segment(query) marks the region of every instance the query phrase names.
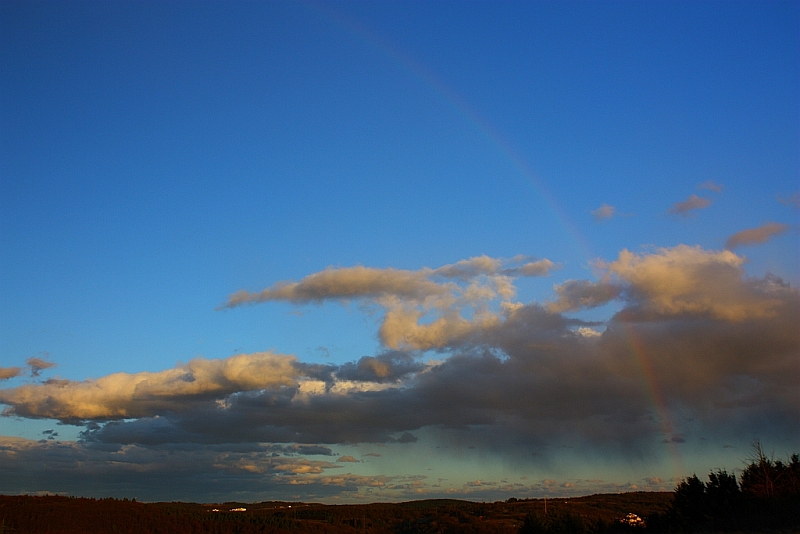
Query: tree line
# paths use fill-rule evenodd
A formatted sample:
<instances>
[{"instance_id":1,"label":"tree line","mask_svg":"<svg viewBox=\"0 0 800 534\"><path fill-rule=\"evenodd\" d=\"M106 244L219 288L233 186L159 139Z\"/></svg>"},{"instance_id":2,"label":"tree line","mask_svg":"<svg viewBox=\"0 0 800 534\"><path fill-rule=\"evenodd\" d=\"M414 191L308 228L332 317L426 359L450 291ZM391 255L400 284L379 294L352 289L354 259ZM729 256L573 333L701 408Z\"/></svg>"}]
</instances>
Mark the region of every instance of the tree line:
<instances>
[{"instance_id":1,"label":"tree line","mask_svg":"<svg viewBox=\"0 0 800 534\"><path fill-rule=\"evenodd\" d=\"M682 480L675 488L672 502L666 511L653 513L637 524L621 521L614 523L599 521L591 522L580 516L570 513L547 516L529 512L518 534L576 534L592 532L714 532L757 532L800 529L800 456L793 454L785 461L766 455L761 442L755 441L746 467L738 478L725 470L711 471L705 484L696 474Z\"/></svg>"}]
</instances>

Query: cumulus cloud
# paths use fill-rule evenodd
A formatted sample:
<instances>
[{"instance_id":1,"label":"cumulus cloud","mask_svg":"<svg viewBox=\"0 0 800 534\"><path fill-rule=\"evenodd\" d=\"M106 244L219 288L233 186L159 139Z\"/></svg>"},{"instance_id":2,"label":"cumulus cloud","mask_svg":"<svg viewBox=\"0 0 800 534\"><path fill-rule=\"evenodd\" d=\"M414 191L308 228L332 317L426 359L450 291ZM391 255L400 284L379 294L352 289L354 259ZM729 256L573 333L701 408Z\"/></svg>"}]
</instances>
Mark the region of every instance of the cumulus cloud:
<instances>
[{"instance_id":1,"label":"cumulus cloud","mask_svg":"<svg viewBox=\"0 0 800 534\"><path fill-rule=\"evenodd\" d=\"M218 398L230 393L295 386L298 375L294 357L268 353L258 353L213 360L197 358L184 365L160 372L116 373L93 380L79 382L67 380L50 380L40 384L29 384L10 389L0 390L0 402L8 405L3 414L30 417L45 417L65 420L112 419L149 416L168 411L180 411L195 402Z\"/></svg>"},{"instance_id":2,"label":"cumulus cloud","mask_svg":"<svg viewBox=\"0 0 800 534\"><path fill-rule=\"evenodd\" d=\"M616 207L606 204L602 204L599 208L591 212L592 216L598 221L609 219L613 217L616 213Z\"/></svg>"},{"instance_id":3,"label":"cumulus cloud","mask_svg":"<svg viewBox=\"0 0 800 534\"><path fill-rule=\"evenodd\" d=\"M763 243L775 236L785 233L789 229L789 225L773 222L769 222L759 227L743 230L734 234L726 241L725 249L733 249L742 246Z\"/></svg>"},{"instance_id":4,"label":"cumulus cloud","mask_svg":"<svg viewBox=\"0 0 800 534\"><path fill-rule=\"evenodd\" d=\"M668 211L668 213L681 216L688 216L694 211L706 208L711 204L711 201L692 193L689 198L684 201L679 202L673 205Z\"/></svg>"},{"instance_id":5,"label":"cumulus cloud","mask_svg":"<svg viewBox=\"0 0 800 534\"><path fill-rule=\"evenodd\" d=\"M738 321L749 318L774 316L783 302L781 296L795 292L770 280L746 280L742 266L745 260L731 251L709 251L696 247L681 245L670 249L660 249L650 254L635 254L623 249L617 260L607 265L608 271L627 284L626 294L629 299L643 308L660 314L673 315L689 314L710 316L716 319Z\"/></svg>"}]
</instances>

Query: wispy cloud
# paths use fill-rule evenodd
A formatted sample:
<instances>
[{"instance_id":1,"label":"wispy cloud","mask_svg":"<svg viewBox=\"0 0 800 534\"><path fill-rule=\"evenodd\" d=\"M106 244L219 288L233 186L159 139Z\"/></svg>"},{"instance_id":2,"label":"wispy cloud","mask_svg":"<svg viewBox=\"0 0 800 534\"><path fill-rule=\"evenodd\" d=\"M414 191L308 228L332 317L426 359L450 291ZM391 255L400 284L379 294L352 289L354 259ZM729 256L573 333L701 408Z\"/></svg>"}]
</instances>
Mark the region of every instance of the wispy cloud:
<instances>
[{"instance_id":1,"label":"wispy cloud","mask_svg":"<svg viewBox=\"0 0 800 534\"><path fill-rule=\"evenodd\" d=\"M600 207L590 212L596 221L600 221L609 219L615 216L616 212L616 207L606 204L602 204Z\"/></svg>"},{"instance_id":2,"label":"wispy cloud","mask_svg":"<svg viewBox=\"0 0 800 534\"><path fill-rule=\"evenodd\" d=\"M770 222L758 227L740 231L734 234L726 241L725 249L733 249L742 246L763 243L775 236L785 233L789 229L788 225L774 222Z\"/></svg>"},{"instance_id":3,"label":"wispy cloud","mask_svg":"<svg viewBox=\"0 0 800 534\"><path fill-rule=\"evenodd\" d=\"M287 301L298 304L331 300L373 299L377 300L396 298L420 302L452 293L455 286L453 281L468 282L483 276L491 278L484 286L495 285L497 293L505 297L502 286L507 286L505 278L525 276L544 276L557 267L554 263L546 259L535 261L506 260L480 256L435 269L426 268L415 271L386 268L382 269L363 267L330 268L306 277L299 282L280 282L257 293L242 290L233 294L222 307L228 308L271 301Z\"/></svg>"},{"instance_id":4,"label":"wispy cloud","mask_svg":"<svg viewBox=\"0 0 800 534\"><path fill-rule=\"evenodd\" d=\"M778 197L778 201L782 204L792 207L796 209L800 209L800 191L798 191L787 197Z\"/></svg>"},{"instance_id":5,"label":"wispy cloud","mask_svg":"<svg viewBox=\"0 0 800 534\"><path fill-rule=\"evenodd\" d=\"M56 366L56 363L50 362L38 357L31 357L26 360L26 364L29 366L31 375L33 377L39 377L42 371Z\"/></svg>"},{"instance_id":6,"label":"wispy cloud","mask_svg":"<svg viewBox=\"0 0 800 534\"><path fill-rule=\"evenodd\" d=\"M724 188L724 186L716 183L710 180L709 180L697 185L698 189L702 189L711 191L716 193L720 193Z\"/></svg>"},{"instance_id":7,"label":"wispy cloud","mask_svg":"<svg viewBox=\"0 0 800 534\"><path fill-rule=\"evenodd\" d=\"M711 201L692 193L689 198L684 201L679 202L673 205L668 211L668 213L681 216L689 216L694 211L706 208L711 204Z\"/></svg>"}]
</instances>

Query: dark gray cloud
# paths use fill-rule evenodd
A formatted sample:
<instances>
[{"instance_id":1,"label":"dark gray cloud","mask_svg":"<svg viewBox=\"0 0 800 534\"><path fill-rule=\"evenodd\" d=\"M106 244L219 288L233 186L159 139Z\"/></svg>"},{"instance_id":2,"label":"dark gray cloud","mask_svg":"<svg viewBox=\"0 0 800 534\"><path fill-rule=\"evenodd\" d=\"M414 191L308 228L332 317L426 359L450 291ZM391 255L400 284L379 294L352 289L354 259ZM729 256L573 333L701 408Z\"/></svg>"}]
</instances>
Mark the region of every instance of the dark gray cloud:
<instances>
[{"instance_id":1,"label":"dark gray cloud","mask_svg":"<svg viewBox=\"0 0 800 534\"><path fill-rule=\"evenodd\" d=\"M174 445L143 447L139 445L99 447L84 443L47 441L39 442L17 438L0 438L0 459L3 463L2 489L4 493L49 493L95 497L136 498L141 501L166 501L173 500L201 502L289 500L316 501L336 499L372 502L383 500L403 501L422 498L451 498L455 495L481 501L503 500L512 496L579 495L594 491L613 491L637 489L663 489L663 480L656 477L642 480L641 485L608 483L601 480L528 480L528 476L513 480L475 480L453 484L445 479L433 479L420 474L364 476L349 472L355 458L344 456L341 462L323 461L277 455L268 447L253 446L223 449L206 446Z\"/></svg>"},{"instance_id":2,"label":"dark gray cloud","mask_svg":"<svg viewBox=\"0 0 800 534\"><path fill-rule=\"evenodd\" d=\"M101 497L136 497L142 500L180 500L200 502L220 502L239 497L249 500L284 500L298 494L297 479L304 481L302 496L323 498L358 490L358 486L385 482L388 477L357 477L343 472L341 465L329 460L312 460L292 454L287 455L274 446L251 445L245 448L227 447L223 450L207 446L175 445L148 447L137 445L97 447L93 444L51 441L37 442L20 438L0 438L0 460L3 466L2 491L13 493L33 493L44 490L56 493ZM319 480L335 472L341 481Z\"/></svg>"},{"instance_id":3,"label":"dark gray cloud","mask_svg":"<svg viewBox=\"0 0 800 534\"><path fill-rule=\"evenodd\" d=\"M475 319L454 318L460 328L438 332L436 349L428 353L389 350L341 365L302 364L292 357L266 353L234 356L223 360L196 360L164 372L120 375L85 383L57 381L0 390L8 414L32 417L60 417L64 422L89 421L80 444L72 445L70 458L126 453L126 461L151 454L154 467L165 450L190 449L214 473L224 472L226 481L240 481L256 473L279 485L294 471L319 478L302 480L309 486L331 484L343 492L387 480L324 478L337 462L310 460L306 456L333 456L335 444L382 443L387 447L420 447L420 436L503 455L548 460L560 446L572 446L609 458L647 458L668 446L685 447L704 439L727 443L756 435L767 441L800 440L800 386L796 380L800 358L800 292L776 277L748 278L741 268L744 259L729 251L716 252L681 246L637 255L624 250L616 261L601 266L613 282L571 281L556 287L558 309L551 305L508 303ZM625 307L602 325L563 316L562 311L593 306L617 298ZM422 327L412 322L396 324L398 331ZM54 446L38 454L64 452Z\"/></svg>"},{"instance_id":4,"label":"dark gray cloud","mask_svg":"<svg viewBox=\"0 0 800 534\"><path fill-rule=\"evenodd\" d=\"M92 384L38 384L0 391L9 414L80 420L114 421L88 428L83 436L88 442L155 446L171 443L282 443L315 444L404 442L407 434L431 426L469 433L490 448L580 440L599 450L626 447L643 451L665 438L664 413L678 413L703 422L708 430L745 429L756 421L771 420L774 432L797 433L798 387L794 382L800 338L795 325L800 313L798 292L775 277L747 278L740 269L741 258L729 252L709 252L693 247L679 247L641 255L624 252L605 268L619 279L614 284L572 281L555 288L568 310L591 306L625 294L627 306L607 323L603 334L585 335L586 323L537 304L509 306L493 319L475 322L447 339L440 363L424 364L417 353L389 351L338 366L300 364L290 357L265 353L235 356L225 360L195 360L172 371L115 377L106 385L102 378ZM682 432L674 416L669 432ZM131 408L145 406L133 420ZM130 387L147 378L146 386ZM94 407L111 403L113 410Z\"/></svg>"},{"instance_id":5,"label":"dark gray cloud","mask_svg":"<svg viewBox=\"0 0 800 534\"><path fill-rule=\"evenodd\" d=\"M335 373L338 379L381 383L388 382L395 382L409 375L423 370L424 366L419 359L408 353L393 351L373 357L365 356L355 362L351 362L341 365Z\"/></svg>"},{"instance_id":6,"label":"dark gray cloud","mask_svg":"<svg viewBox=\"0 0 800 534\"><path fill-rule=\"evenodd\" d=\"M603 305L619 297L624 288L620 285L607 282L593 282L585 280L571 280L559 285L554 288L558 299L548 306L552 311L561 312L574 311L586 308L592 308Z\"/></svg>"}]
</instances>

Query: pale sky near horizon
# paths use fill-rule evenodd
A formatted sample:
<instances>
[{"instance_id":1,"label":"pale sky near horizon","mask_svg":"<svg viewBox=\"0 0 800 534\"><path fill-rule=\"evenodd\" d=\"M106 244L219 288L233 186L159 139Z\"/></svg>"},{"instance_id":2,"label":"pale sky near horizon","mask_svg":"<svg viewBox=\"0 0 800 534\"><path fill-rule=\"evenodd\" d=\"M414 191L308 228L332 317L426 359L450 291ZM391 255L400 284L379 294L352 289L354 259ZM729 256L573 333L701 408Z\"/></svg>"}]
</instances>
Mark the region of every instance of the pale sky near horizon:
<instances>
[{"instance_id":1,"label":"pale sky near horizon","mask_svg":"<svg viewBox=\"0 0 800 534\"><path fill-rule=\"evenodd\" d=\"M780 457L796 451L800 438L800 7L797 2L100 2L4 1L0 2L0 421L0 493L45 492L151 500L372 502L444 496L478 500L672 488L680 477L719 468L738 470L755 438Z\"/></svg>"}]
</instances>

